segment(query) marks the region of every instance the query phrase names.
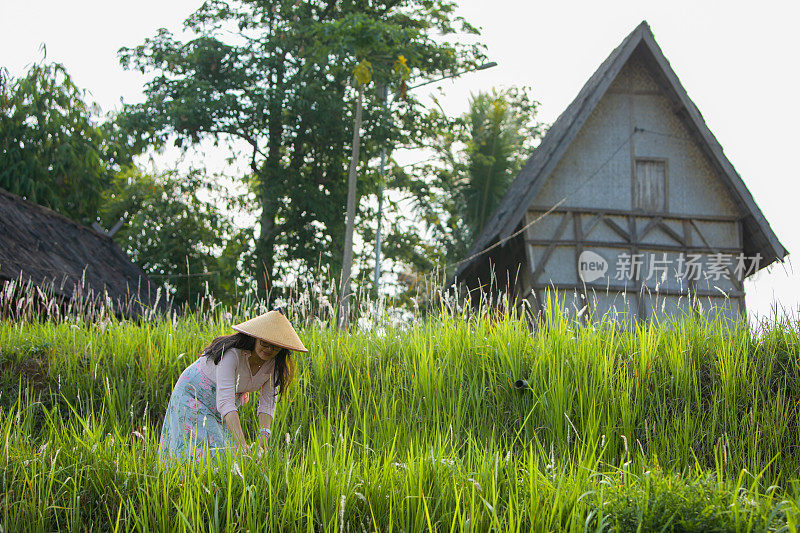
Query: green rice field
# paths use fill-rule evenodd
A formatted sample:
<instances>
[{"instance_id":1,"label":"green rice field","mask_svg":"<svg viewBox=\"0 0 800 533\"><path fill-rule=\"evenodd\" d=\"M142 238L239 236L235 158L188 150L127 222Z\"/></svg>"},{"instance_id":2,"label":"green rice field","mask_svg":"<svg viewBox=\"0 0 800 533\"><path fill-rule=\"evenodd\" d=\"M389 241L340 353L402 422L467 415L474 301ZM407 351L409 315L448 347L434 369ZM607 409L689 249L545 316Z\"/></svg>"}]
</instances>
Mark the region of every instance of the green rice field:
<instances>
[{"instance_id":1,"label":"green rice field","mask_svg":"<svg viewBox=\"0 0 800 533\"><path fill-rule=\"evenodd\" d=\"M296 380L277 408L270 450L264 457L224 457L207 464L167 467L158 457L158 438L172 386L183 369L214 336L227 333L236 317L223 311L134 322L106 318L89 323L73 319L50 321L0 319L0 476L0 525L4 531L605 531L797 531L800 520L800 324L776 319L756 327L741 322L731 327L696 318L620 331L608 323L577 324L553 315L533 329L515 315L442 311L401 324L338 333L329 321L295 319L309 354L299 354ZM246 435L256 441L256 397L240 410ZM519 391L513 384L523 378L529 386Z\"/></svg>"}]
</instances>

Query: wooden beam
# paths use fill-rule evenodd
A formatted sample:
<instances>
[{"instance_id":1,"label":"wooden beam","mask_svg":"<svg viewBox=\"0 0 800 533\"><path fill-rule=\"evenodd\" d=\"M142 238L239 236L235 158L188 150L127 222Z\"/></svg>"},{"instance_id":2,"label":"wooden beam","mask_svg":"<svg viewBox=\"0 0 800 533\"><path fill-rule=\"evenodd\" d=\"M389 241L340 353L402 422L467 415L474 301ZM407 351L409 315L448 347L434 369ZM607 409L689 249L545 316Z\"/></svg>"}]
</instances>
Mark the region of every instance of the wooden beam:
<instances>
[{"instance_id":1,"label":"wooden beam","mask_svg":"<svg viewBox=\"0 0 800 533\"><path fill-rule=\"evenodd\" d=\"M534 236L533 228L530 224L533 219L532 218L529 212L526 212L524 218L526 226L525 235L526 239L525 248L528 261L528 266L526 270L527 280L531 288L530 291L533 299L533 303L535 307L535 311L541 316L544 310L542 301L533 289L534 280L533 275L536 266L537 266L534 255L532 246L526 242ZM546 243L551 245L551 242Z\"/></svg>"},{"instance_id":2,"label":"wooden beam","mask_svg":"<svg viewBox=\"0 0 800 533\"><path fill-rule=\"evenodd\" d=\"M639 295L642 285L640 265L635 265L634 280L637 286L637 295L636 293L635 298L637 309L637 317L641 320L646 320L648 315ZM639 253L638 245L638 240L636 224L636 217L629 214L628 219L632 245L631 248L631 256L634 257Z\"/></svg>"},{"instance_id":3,"label":"wooden beam","mask_svg":"<svg viewBox=\"0 0 800 533\"><path fill-rule=\"evenodd\" d=\"M680 246L671 244L645 243L639 243L639 249L643 251L663 251L674 252L719 253L717 252L736 254L742 250L735 248L712 248L700 246ZM606 241L597 241L585 240L581 243L586 247L603 247L619 249L630 249L631 243L626 243ZM527 243L536 246L547 246L553 241L540 239L534 240L526 240ZM575 240L560 240L555 244L558 246L574 246L579 243Z\"/></svg>"},{"instance_id":4,"label":"wooden beam","mask_svg":"<svg viewBox=\"0 0 800 533\"><path fill-rule=\"evenodd\" d=\"M604 217L603 222L628 243L632 242L631 235L623 229L612 220Z\"/></svg>"},{"instance_id":5,"label":"wooden beam","mask_svg":"<svg viewBox=\"0 0 800 533\"><path fill-rule=\"evenodd\" d=\"M601 213L596 213L593 218L588 225L584 232L584 238L589 236L590 234L601 221L606 216ZM584 213L579 213L582 214Z\"/></svg>"},{"instance_id":6,"label":"wooden beam","mask_svg":"<svg viewBox=\"0 0 800 533\"><path fill-rule=\"evenodd\" d=\"M734 222L742 220L741 216L723 215L689 214L667 213L661 213L657 215L645 213L632 212L627 210L586 207L559 207L554 209L550 206L531 205L528 209L529 212L537 213L537 216L552 209L552 213L567 212L565 211L573 212L597 214L598 213L608 216L623 216L634 215L640 218L650 218L659 217L666 220L693 220L705 222Z\"/></svg>"},{"instance_id":7,"label":"wooden beam","mask_svg":"<svg viewBox=\"0 0 800 533\"><path fill-rule=\"evenodd\" d=\"M526 256L529 262L528 267L531 273L534 271L535 266L536 266L532 248L528 244L533 238L535 236L531 225L529 225L532 219L529 213L526 212L524 218L526 226L525 235L525 242Z\"/></svg>"},{"instance_id":8,"label":"wooden beam","mask_svg":"<svg viewBox=\"0 0 800 533\"><path fill-rule=\"evenodd\" d=\"M742 250L742 254L744 247L744 230L742 221L738 221L736 224L738 228L739 246ZM744 315L745 320L749 323L749 316L747 310L746 299L743 297L740 304L740 311L742 315ZM743 279L739 289L744 290Z\"/></svg>"},{"instance_id":9,"label":"wooden beam","mask_svg":"<svg viewBox=\"0 0 800 533\"><path fill-rule=\"evenodd\" d=\"M732 271L729 265L725 265L728 275L729 281L738 289L743 291L743 280L739 280L737 279L734 271ZM718 254L725 253L714 247L710 245L702 233L699 228L692 219L690 222L705 245L713 251L711 252Z\"/></svg>"},{"instance_id":10,"label":"wooden beam","mask_svg":"<svg viewBox=\"0 0 800 533\"><path fill-rule=\"evenodd\" d=\"M583 290L581 292L584 302L584 303L589 311L590 309L588 296L583 282L580 275L580 270L579 259L584 249L583 240L583 227L580 213L573 213L573 226L575 239L576 243L575 248L575 262L576 282L584 286ZM584 316L588 318L589 314L587 312Z\"/></svg>"},{"instance_id":11,"label":"wooden beam","mask_svg":"<svg viewBox=\"0 0 800 533\"><path fill-rule=\"evenodd\" d=\"M672 289L661 287L657 290L648 286L642 286L638 289L629 285L598 284L594 282L586 283L586 289L601 292L604 294L621 293L625 293L641 295L646 293L651 295L666 296L688 296L688 290ZM699 297L736 298L744 297L744 292L737 290L732 290L725 292L710 290L700 290L692 293ZM549 283L547 284L535 284L532 288L540 290L549 288L550 289L582 292L582 287L567 283Z\"/></svg>"},{"instance_id":12,"label":"wooden beam","mask_svg":"<svg viewBox=\"0 0 800 533\"><path fill-rule=\"evenodd\" d=\"M565 212L560 223L551 239L551 241L544 253L532 276L532 283L535 283L543 271L545 266L556 246L558 240L564 231L567 223L570 217L569 212Z\"/></svg>"},{"instance_id":13,"label":"wooden beam","mask_svg":"<svg viewBox=\"0 0 800 533\"><path fill-rule=\"evenodd\" d=\"M661 230L671 238L683 246L684 242L684 239L668 226L667 226L662 217L658 216L649 221L646 227L639 235L639 242L643 241L645 238L652 230L657 228Z\"/></svg>"},{"instance_id":14,"label":"wooden beam","mask_svg":"<svg viewBox=\"0 0 800 533\"><path fill-rule=\"evenodd\" d=\"M665 233L674 240L681 245L685 245L685 241L680 235L667 225L663 220L659 220L658 227Z\"/></svg>"},{"instance_id":15,"label":"wooden beam","mask_svg":"<svg viewBox=\"0 0 800 533\"><path fill-rule=\"evenodd\" d=\"M683 232L684 240L687 246L687 248L692 246L693 241L692 234L692 226L690 218L682 221ZM687 289L692 295L696 295L696 286L694 278L689 278L687 284L688 284ZM690 301L690 306L696 317L700 312L694 301Z\"/></svg>"},{"instance_id":16,"label":"wooden beam","mask_svg":"<svg viewBox=\"0 0 800 533\"><path fill-rule=\"evenodd\" d=\"M683 236L684 242L686 247L692 247L692 228L690 220L683 220L682 223L683 232Z\"/></svg>"},{"instance_id":17,"label":"wooden beam","mask_svg":"<svg viewBox=\"0 0 800 533\"><path fill-rule=\"evenodd\" d=\"M643 240L647 235L647 234L661 222L661 217L652 218L641 232L638 239Z\"/></svg>"}]
</instances>

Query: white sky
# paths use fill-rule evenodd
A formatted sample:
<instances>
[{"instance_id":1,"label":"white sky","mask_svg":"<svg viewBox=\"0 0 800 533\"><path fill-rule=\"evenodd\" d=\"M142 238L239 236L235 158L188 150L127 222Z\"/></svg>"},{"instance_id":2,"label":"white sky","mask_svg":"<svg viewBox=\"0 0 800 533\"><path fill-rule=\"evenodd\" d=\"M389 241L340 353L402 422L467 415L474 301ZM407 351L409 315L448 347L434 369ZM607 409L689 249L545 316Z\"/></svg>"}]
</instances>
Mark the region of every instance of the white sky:
<instances>
[{"instance_id":1,"label":"white sky","mask_svg":"<svg viewBox=\"0 0 800 533\"><path fill-rule=\"evenodd\" d=\"M583 84L604 59L638 23L647 19L661 48L754 197L779 239L790 253L800 250L800 235L796 222L800 189L797 160L800 120L800 109L795 100L800 81L798 66L800 35L796 27L800 6L797 2L692 1L596 0L577 2L536 2L528 0L459 0L460 13L484 31L481 40L488 45L489 58L500 63L497 67L442 84L447 96L441 101L448 112L455 114L466 110L469 93L497 86L530 85L541 106L540 119L550 124L575 96ZM40 44L46 43L48 61L63 62L78 85L89 90L93 99L106 111L118 106L121 98L128 102L142 101L142 75L121 70L116 51L122 46L136 46L162 26L178 33L182 20L202 3L198 0L140 1L136 4L94 0L0 1L0 64L14 76L23 74L27 66L41 57ZM787 266L774 266L746 283L748 310L763 317L769 314L772 305L800 315L800 277L787 260Z\"/></svg>"}]
</instances>

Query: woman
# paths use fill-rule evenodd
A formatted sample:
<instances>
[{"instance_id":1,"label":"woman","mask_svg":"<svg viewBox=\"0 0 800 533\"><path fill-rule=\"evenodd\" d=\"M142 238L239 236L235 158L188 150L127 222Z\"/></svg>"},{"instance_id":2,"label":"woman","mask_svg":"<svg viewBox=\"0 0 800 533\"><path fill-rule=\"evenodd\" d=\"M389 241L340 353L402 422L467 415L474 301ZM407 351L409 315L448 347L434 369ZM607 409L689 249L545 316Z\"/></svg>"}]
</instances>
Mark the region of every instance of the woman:
<instances>
[{"instance_id":1,"label":"woman","mask_svg":"<svg viewBox=\"0 0 800 533\"><path fill-rule=\"evenodd\" d=\"M237 408L248 401L250 392L261 389L257 412L259 423L259 442L262 451L266 451L278 393L283 396L293 379L295 366L290 351L308 352L282 311L271 311L233 327L238 333L215 338L203 351L198 359L183 371L172 392L162 428L159 451L166 458L190 458L201 462L206 453L224 453L235 446L247 454L251 453L243 433Z\"/></svg>"}]
</instances>

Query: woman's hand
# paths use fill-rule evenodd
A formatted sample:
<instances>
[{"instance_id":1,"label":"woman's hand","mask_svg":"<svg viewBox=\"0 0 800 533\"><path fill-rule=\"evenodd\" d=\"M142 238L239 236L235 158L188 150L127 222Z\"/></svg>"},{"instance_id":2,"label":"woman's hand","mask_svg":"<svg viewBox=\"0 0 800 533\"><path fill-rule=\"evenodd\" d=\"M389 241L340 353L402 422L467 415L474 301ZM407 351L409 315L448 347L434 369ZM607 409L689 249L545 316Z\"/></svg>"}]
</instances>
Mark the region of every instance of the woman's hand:
<instances>
[{"instance_id":1,"label":"woman's hand","mask_svg":"<svg viewBox=\"0 0 800 533\"><path fill-rule=\"evenodd\" d=\"M249 400L249 392L245 392L241 393L237 393L235 397L239 400L239 404L240 406L246 404Z\"/></svg>"},{"instance_id":2,"label":"woman's hand","mask_svg":"<svg viewBox=\"0 0 800 533\"><path fill-rule=\"evenodd\" d=\"M265 445L261 445L255 453L255 457L258 459L261 459L266 457L268 449Z\"/></svg>"},{"instance_id":3,"label":"woman's hand","mask_svg":"<svg viewBox=\"0 0 800 533\"><path fill-rule=\"evenodd\" d=\"M268 449L268 441L269 437L266 430L271 427L272 423L272 416L265 413L258 413L259 425L259 442L261 450L265 453Z\"/></svg>"}]
</instances>

